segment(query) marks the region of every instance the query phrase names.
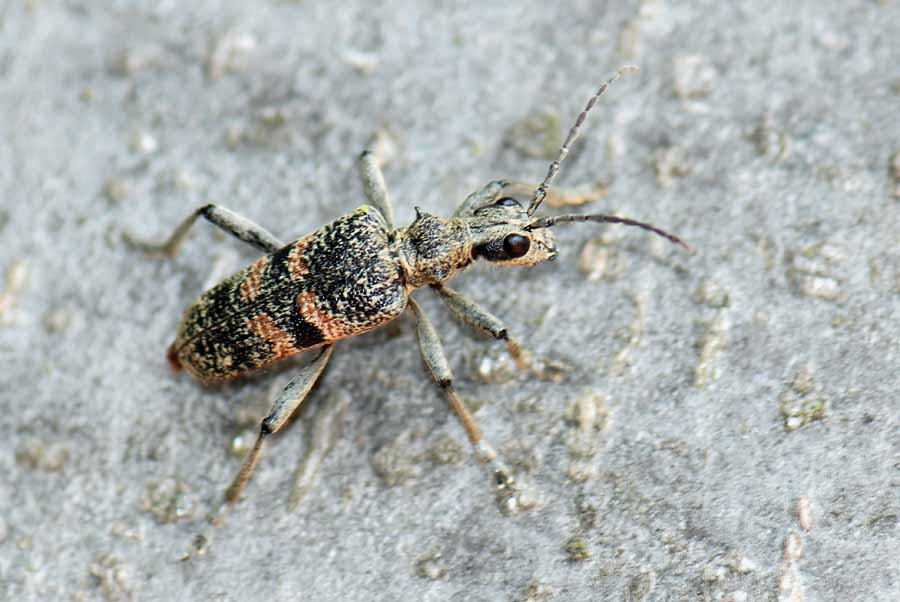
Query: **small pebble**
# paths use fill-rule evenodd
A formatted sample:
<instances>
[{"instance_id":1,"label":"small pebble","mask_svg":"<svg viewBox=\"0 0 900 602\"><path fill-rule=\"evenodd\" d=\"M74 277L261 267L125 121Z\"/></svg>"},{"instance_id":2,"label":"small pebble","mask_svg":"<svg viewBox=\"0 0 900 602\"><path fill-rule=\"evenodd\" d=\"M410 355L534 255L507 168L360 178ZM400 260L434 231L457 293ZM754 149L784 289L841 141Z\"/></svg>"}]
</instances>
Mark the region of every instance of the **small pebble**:
<instances>
[{"instance_id":1,"label":"small pebble","mask_svg":"<svg viewBox=\"0 0 900 602\"><path fill-rule=\"evenodd\" d=\"M804 531L809 532L813 525L813 519L810 500L807 496L801 496L797 502L797 515L800 526Z\"/></svg>"}]
</instances>

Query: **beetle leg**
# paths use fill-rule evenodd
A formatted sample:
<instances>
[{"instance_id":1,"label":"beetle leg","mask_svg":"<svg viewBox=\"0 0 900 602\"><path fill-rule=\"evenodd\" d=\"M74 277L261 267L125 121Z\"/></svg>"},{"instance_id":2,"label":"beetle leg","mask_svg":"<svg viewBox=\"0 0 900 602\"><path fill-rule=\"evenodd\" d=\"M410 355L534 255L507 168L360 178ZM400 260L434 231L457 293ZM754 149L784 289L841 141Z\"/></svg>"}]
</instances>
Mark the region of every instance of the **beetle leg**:
<instances>
[{"instance_id":1,"label":"beetle leg","mask_svg":"<svg viewBox=\"0 0 900 602\"><path fill-rule=\"evenodd\" d=\"M300 374L289 382L274 402L268 416L261 422L259 434L253 447L246 457L239 471L225 492L225 502L216 519L217 523L225 509L237 501L248 483L258 462L265 439L271 434L279 431L301 404L317 380L328 361L333 350L332 345L326 345L315 359L301 370Z\"/></svg>"},{"instance_id":2,"label":"beetle leg","mask_svg":"<svg viewBox=\"0 0 900 602\"><path fill-rule=\"evenodd\" d=\"M453 387L453 375L438 335L431 322L424 314L418 304L410 297L409 306L417 318L417 334L420 350L424 360L435 381L444 393L467 435L478 460L488 465L495 479L498 495L506 502L515 503L517 492L512 474L503 462L499 459L496 451L485 439L473 416Z\"/></svg>"},{"instance_id":3,"label":"beetle leg","mask_svg":"<svg viewBox=\"0 0 900 602\"><path fill-rule=\"evenodd\" d=\"M359 157L359 168L365 196L368 203L375 207L383 216L390 230L395 230L395 224L393 207L380 166L380 159L374 150L365 149Z\"/></svg>"},{"instance_id":4,"label":"beetle leg","mask_svg":"<svg viewBox=\"0 0 900 602\"><path fill-rule=\"evenodd\" d=\"M198 218L202 216L211 223L235 237L266 253L270 253L284 246L282 242L262 227L232 211L213 204L208 204L199 208L192 213L177 227L168 240L162 243L151 243L134 238L129 232L123 232L123 238L125 242L147 253L154 254L160 254L170 257L174 257L189 231Z\"/></svg>"},{"instance_id":5,"label":"beetle leg","mask_svg":"<svg viewBox=\"0 0 900 602\"><path fill-rule=\"evenodd\" d=\"M608 185L602 181L571 187L555 187L547 189L544 201L548 206L556 207L579 206L599 199L608 195ZM503 191L504 195L520 199L528 198L536 188L538 184L520 181L509 181Z\"/></svg>"},{"instance_id":6,"label":"beetle leg","mask_svg":"<svg viewBox=\"0 0 900 602\"><path fill-rule=\"evenodd\" d=\"M432 285L432 287L451 310L454 316L461 322L479 332L505 342L508 350L520 370L531 373L543 380L559 381L562 377L565 367L551 360L535 359L531 353L522 347L518 340L509 334L505 323L473 300L458 292L442 285Z\"/></svg>"},{"instance_id":7,"label":"beetle leg","mask_svg":"<svg viewBox=\"0 0 900 602\"><path fill-rule=\"evenodd\" d=\"M510 183L504 180L491 181L485 186L469 195L459 206L454 213L454 217L459 217L469 215L477 208L495 199Z\"/></svg>"},{"instance_id":8,"label":"beetle leg","mask_svg":"<svg viewBox=\"0 0 900 602\"><path fill-rule=\"evenodd\" d=\"M471 214L476 209L495 200L501 194L520 199L530 195L537 185L519 181L496 180L489 183L466 198L454 212L454 217L463 217ZM592 185L580 186L573 188L560 188L556 187L546 190L545 202L552 207L572 206L584 204L600 198L607 194L607 185L601 181Z\"/></svg>"},{"instance_id":9,"label":"beetle leg","mask_svg":"<svg viewBox=\"0 0 900 602\"><path fill-rule=\"evenodd\" d=\"M432 285L432 289L436 291L438 295L447 305L458 320L480 333L484 334L505 342L509 352L521 370L530 370L532 366L531 354L524 350L518 341L509 335L506 325L497 317L471 299L443 285Z\"/></svg>"}]
</instances>

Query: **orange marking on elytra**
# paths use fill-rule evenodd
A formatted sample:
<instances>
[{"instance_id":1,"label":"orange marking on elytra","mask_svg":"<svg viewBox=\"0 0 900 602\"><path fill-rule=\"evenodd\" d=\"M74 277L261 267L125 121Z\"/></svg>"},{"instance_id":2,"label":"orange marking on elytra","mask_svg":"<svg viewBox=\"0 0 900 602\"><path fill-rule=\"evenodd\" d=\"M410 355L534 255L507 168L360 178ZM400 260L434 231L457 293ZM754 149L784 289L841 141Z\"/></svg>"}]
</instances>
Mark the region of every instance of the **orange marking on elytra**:
<instances>
[{"instance_id":1,"label":"orange marking on elytra","mask_svg":"<svg viewBox=\"0 0 900 602\"><path fill-rule=\"evenodd\" d=\"M245 301L252 301L261 293L262 287L262 278L269 261L268 257L264 257L250 265L247 271L246 278L241 282L240 289L241 298Z\"/></svg>"},{"instance_id":2,"label":"orange marking on elytra","mask_svg":"<svg viewBox=\"0 0 900 602\"><path fill-rule=\"evenodd\" d=\"M260 314L252 318L247 320L247 326L250 331L260 338L271 344L274 358L281 358L298 352L295 346L293 337L287 332L282 329L266 314Z\"/></svg>"},{"instance_id":3,"label":"orange marking on elytra","mask_svg":"<svg viewBox=\"0 0 900 602\"><path fill-rule=\"evenodd\" d=\"M334 341L344 338L353 331L350 325L339 317L333 316L317 307L316 296L313 292L308 291L299 294L296 301L300 313L306 321L315 326L321 331L323 338L327 341Z\"/></svg>"},{"instance_id":4,"label":"orange marking on elytra","mask_svg":"<svg viewBox=\"0 0 900 602\"><path fill-rule=\"evenodd\" d=\"M309 237L299 240L295 242L288 256L287 266L292 279L299 280L309 273L309 269L307 264L303 257L303 255L309 243Z\"/></svg>"}]
</instances>

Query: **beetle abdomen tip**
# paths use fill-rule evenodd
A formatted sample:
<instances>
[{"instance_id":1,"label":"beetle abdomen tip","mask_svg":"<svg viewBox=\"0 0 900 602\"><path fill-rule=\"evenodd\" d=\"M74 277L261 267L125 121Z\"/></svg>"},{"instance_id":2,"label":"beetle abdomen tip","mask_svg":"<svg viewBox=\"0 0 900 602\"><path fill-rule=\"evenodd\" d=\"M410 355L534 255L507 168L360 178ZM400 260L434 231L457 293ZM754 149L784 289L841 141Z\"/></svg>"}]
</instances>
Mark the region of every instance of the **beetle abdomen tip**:
<instances>
[{"instance_id":1,"label":"beetle abdomen tip","mask_svg":"<svg viewBox=\"0 0 900 602\"><path fill-rule=\"evenodd\" d=\"M175 343L172 343L167 350L167 359L171 368L173 372L180 372L183 368L181 361L178 356L178 351L175 346Z\"/></svg>"}]
</instances>

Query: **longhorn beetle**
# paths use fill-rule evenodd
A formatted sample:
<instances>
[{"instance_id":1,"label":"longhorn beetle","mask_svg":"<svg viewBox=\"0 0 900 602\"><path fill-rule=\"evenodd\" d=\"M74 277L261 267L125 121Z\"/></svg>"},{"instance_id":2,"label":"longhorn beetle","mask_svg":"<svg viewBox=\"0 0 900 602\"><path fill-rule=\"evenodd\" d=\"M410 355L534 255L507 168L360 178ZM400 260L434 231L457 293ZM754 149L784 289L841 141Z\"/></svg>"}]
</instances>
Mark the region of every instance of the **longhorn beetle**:
<instances>
[{"instance_id":1,"label":"longhorn beetle","mask_svg":"<svg viewBox=\"0 0 900 602\"><path fill-rule=\"evenodd\" d=\"M427 368L460 421L478 459L490 466L500 497L515 503L514 478L484 437L476 421L456 392L453 375L436 331L410 293L427 285L447 304L457 318L474 329L503 341L521 369L530 366L530 357L501 320L470 299L444 286L446 281L481 258L496 265L531 266L557 256L550 228L558 223L586 221L624 224L646 229L690 250L683 240L648 223L603 214L576 214L540 217L535 215L589 112L610 84L634 67L623 67L600 87L577 118L526 209L503 191L512 184L494 180L467 197L450 218L441 218L416 209L416 219L407 228L397 228L378 158L368 149L360 155L359 167L367 204L308 235L286 244L258 225L222 207L208 204L191 213L164 244L149 244L126 236L127 241L147 252L173 256L199 216L266 254L261 258L202 294L185 312L167 356L171 366L205 382L239 377L305 350L319 349L318 356L292 379L274 401L269 415L262 420L256 441L224 495L223 512L240 498L257 464L266 438L281 429L307 396L331 356L334 342L381 327L408 310L416 317L418 343Z\"/></svg>"}]
</instances>

